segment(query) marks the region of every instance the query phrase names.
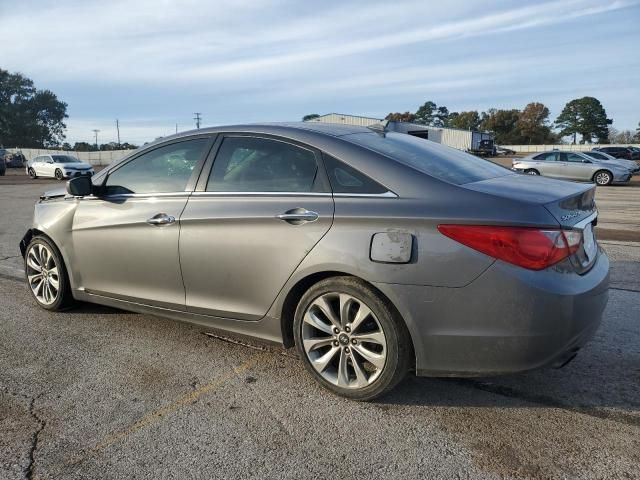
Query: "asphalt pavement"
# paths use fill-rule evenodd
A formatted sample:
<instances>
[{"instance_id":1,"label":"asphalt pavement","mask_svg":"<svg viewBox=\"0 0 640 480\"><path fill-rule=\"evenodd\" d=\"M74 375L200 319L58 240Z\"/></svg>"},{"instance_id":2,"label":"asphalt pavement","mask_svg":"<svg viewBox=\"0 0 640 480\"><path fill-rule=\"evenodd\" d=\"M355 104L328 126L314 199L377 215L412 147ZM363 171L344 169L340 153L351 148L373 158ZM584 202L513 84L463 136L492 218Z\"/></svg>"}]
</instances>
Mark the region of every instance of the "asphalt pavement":
<instances>
[{"instance_id":1,"label":"asphalt pavement","mask_svg":"<svg viewBox=\"0 0 640 480\"><path fill-rule=\"evenodd\" d=\"M380 401L364 404L341 399L316 386L292 351L207 336L201 327L87 304L65 313L46 312L35 305L22 278L17 243L30 223L33 203L51 181L0 186L0 479L127 478L640 478L640 243L603 241L612 261L612 291L603 324L591 343L567 367L502 377L471 379L408 378L397 390Z\"/></svg>"}]
</instances>

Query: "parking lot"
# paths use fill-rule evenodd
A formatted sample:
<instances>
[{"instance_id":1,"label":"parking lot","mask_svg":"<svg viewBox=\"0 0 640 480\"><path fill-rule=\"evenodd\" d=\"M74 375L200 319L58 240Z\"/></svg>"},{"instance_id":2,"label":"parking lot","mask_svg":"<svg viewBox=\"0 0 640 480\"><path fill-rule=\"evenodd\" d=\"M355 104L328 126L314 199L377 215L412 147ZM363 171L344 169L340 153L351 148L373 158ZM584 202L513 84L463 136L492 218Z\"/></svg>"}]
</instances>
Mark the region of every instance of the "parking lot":
<instances>
[{"instance_id":1,"label":"parking lot","mask_svg":"<svg viewBox=\"0 0 640 480\"><path fill-rule=\"evenodd\" d=\"M23 280L18 242L30 224L33 204L44 190L60 185L57 181L27 179L21 171L11 170L0 181L0 332L0 479L27 478L339 478L640 478L640 193L640 184L598 188L599 238L612 259L612 288L604 322L593 341L567 367L496 378L456 379L408 378L397 390L380 401L364 404L341 399L316 386L292 352L208 336L203 328L87 304L63 314L46 312L35 305Z\"/></svg>"}]
</instances>

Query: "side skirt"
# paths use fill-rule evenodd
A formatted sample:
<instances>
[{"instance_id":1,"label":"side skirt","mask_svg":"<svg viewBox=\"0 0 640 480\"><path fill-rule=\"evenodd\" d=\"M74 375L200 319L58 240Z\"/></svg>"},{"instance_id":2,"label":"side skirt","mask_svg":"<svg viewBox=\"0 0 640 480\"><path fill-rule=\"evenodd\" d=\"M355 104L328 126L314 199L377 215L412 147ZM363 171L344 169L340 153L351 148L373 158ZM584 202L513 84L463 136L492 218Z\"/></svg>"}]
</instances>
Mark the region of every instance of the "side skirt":
<instances>
[{"instance_id":1,"label":"side skirt","mask_svg":"<svg viewBox=\"0 0 640 480\"><path fill-rule=\"evenodd\" d=\"M122 300L86 292L82 290L73 290L73 295L76 300L88 302L133 312L154 315L217 330L253 340L257 340L272 345L283 346L279 319L275 319L267 316L258 321L248 321L236 320L187 312Z\"/></svg>"}]
</instances>

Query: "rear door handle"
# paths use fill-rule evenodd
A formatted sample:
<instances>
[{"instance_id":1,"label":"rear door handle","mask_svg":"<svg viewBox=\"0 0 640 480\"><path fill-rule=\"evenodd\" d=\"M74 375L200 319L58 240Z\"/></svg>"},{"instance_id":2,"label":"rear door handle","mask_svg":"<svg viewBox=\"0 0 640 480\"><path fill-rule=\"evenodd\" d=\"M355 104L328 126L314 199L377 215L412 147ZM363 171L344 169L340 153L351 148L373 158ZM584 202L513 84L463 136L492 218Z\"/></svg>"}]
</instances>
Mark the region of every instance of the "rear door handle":
<instances>
[{"instance_id":1,"label":"rear door handle","mask_svg":"<svg viewBox=\"0 0 640 480\"><path fill-rule=\"evenodd\" d=\"M146 220L146 223L157 226L172 224L176 221L175 217L164 213L159 213Z\"/></svg>"},{"instance_id":2,"label":"rear door handle","mask_svg":"<svg viewBox=\"0 0 640 480\"><path fill-rule=\"evenodd\" d=\"M287 211L284 213L276 215L276 218L287 222L296 225L307 222L311 222L316 221L319 217L317 212L307 210L303 208L296 208Z\"/></svg>"}]
</instances>

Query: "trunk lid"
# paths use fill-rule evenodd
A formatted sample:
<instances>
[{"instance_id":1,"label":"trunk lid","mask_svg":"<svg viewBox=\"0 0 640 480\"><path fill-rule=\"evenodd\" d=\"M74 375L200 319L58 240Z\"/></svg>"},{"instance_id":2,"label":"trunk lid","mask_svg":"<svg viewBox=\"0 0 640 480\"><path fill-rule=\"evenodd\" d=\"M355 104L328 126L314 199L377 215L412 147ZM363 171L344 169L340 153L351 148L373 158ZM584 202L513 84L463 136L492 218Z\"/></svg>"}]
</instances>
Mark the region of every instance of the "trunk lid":
<instances>
[{"instance_id":1,"label":"trunk lid","mask_svg":"<svg viewBox=\"0 0 640 480\"><path fill-rule=\"evenodd\" d=\"M595 185L591 184L563 181L543 177L517 174L513 174L472 183L463 186L468 189L526 203L540 205L546 208L562 227L572 227L596 213L595 202Z\"/></svg>"}]
</instances>

